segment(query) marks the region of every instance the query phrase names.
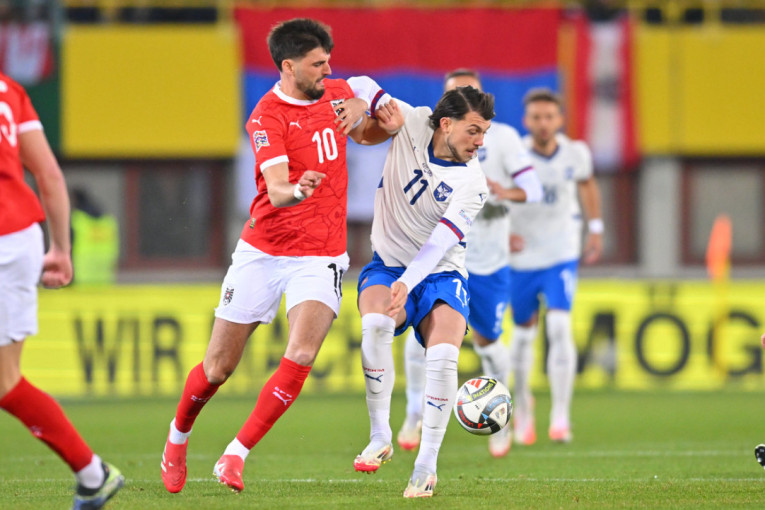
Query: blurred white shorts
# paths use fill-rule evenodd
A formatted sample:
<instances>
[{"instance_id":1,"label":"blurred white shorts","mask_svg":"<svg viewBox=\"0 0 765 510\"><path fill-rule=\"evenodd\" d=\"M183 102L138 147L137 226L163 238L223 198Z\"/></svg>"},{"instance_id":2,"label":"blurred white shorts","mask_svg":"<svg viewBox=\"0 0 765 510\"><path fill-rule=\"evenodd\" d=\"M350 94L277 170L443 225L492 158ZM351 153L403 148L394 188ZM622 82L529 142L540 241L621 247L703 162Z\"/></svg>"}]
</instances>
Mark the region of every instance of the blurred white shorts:
<instances>
[{"instance_id":1,"label":"blurred white shorts","mask_svg":"<svg viewBox=\"0 0 765 510\"><path fill-rule=\"evenodd\" d=\"M37 315L37 286L41 275L44 252L44 244L42 228L36 223L23 230L0 236L0 346L23 340L27 337L36 334L38 330Z\"/></svg>"},{"instance_id":2,"label":"blurred white shorts","mask_svg":"<svg viewBox=\"0 0 765 510\"><path fill-rule=\"evenodd\" d=\"M215 316L234 323L247 324L258 322L266 324L271 322L279 310L282 294L286 295L286 311L302 302L312 300L324 303L338 315L342 296L342 279L349 267L349 258L347 253L335 257L323 256L275 256L264 253L240 239L232 256L232 262L223 281L219 304L215 311Z\"/></svg>"}]
</instances>

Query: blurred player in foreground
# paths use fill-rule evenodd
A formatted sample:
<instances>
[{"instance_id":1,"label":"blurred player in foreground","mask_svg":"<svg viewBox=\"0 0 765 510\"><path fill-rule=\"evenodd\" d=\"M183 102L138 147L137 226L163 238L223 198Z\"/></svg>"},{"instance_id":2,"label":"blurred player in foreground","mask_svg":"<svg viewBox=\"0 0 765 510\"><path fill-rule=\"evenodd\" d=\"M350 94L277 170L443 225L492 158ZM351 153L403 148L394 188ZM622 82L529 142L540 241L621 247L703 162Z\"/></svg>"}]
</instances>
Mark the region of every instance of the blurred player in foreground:
<instances>
[{"instance_id":1,"label":"blurred player in foreground","mask_svg":"<svg viewBox=\"0 0 765 510\"><path fill-rule=\"evenodd\" d=\"M34 436L44 442L69 465L77 480L73 509L99 509L124 485L124 478L118 469L102 460L90 449L53 398L28 382L20 373L20 359L26 337L37 333L37 285L40 280L45 287L56 288L69 284L73 278L70 248L70 205L63 174L50 148L37 115L24 89L5 75L0 74L0 210L0 407L20 420ZM24 180L24 166L31 172L39 189L41 202ZM50 249L45 254L43 233L39 223L47 219L50 237Z\"/></svg>"},{"instance_id":2,"label":"blurred player in foreground","mask_svg":"<svg viewBox=\"0 0 765 510\"><path fill-rule=\"evenodd\" d=\"M473 347L481 359L484 374L507 384L510 370L508 350L501 340L503 318L508 305L510 216L507 201L520 202L538 202L542 196L542 188L526 148L515 129L503 123L492 122L492 127L486 134L483 147L478 149L478 157L482 169L487 178L491 193L487 202L478 215L465 239L467 246L465 265L469 275L470 307L469 324L472 331ZM415 450L419 444L422 423L425 355L424 350L411 330L406 340L405 357L407 416L397 436L398 445L405 450ZM468 85L482 91L479 73L469 69L458 69L447 74L444 85L446 91ZM489 452L496 457L504 456L509 451L511 442L511 426L489 436Z\"/></svg>"},{"instance_id":3,"label":"blurred player in foreground","mask_svg":"<svg viewBox=\"0 0 765 510\"><path fill-rule=\"evenodd\" d=\"M431 497L436 483L437 456L446 431L457 389L457 360L467 324L469 296L463 239L488 196L488 188L476 156L494 116L494 98L470 86L445 92L433 111L426 107L413 108L403 103L400 108L406 123L394 138L384 165L383 176L376 194L371 240L374 256L359 276L359 308L362 319L362 366L366 384L366 399L371 423L370 442L354 460L356 471L374 472L393 456L390 414L391 395L394 383L393 338L411 325L419 341L426 349L422 441L404 498Z\"/></svg>"},{"instance_id":4,"label":"blurred player in foreground","mask_svg":"<svg viewBox=\"0 0 765 510\"><path fill-rule=\"evenodd\" d=\"M525 111L524 124L530 134L523 138L531 152L533 164L543 185L544 195L541 202L534 204L520 204L511 210L512 221L510 294L514 326L510 348L514 379L514 433L516 442L529 446L536 441L533 398L528 384L533 360L533 343L537 335L540 296L544 297L546 308L546 329L549 345L547 367L552 403L549 432L550 439L557 442L568 442L572 439L570 411L577 361L577 352L573 337L570 312L576 288L583 222L577 193L587 219L587 236L582 260L587 264L596 262L601 256L603 227L599 187L594 177L590 151L583 142L571 140L559 132L564 125L561 99L549 89L532 89L524 98Z\"/></svg>"},{"instance_id":5,"label":"blurred player in foreground","mask_svg":"<svg viewBox=\"0 0 765 510\"><path fill-rule=\"evenodd\" d=\"M290 332L285 353L278 368L260 391L254 410L213 468L218 481L236 491L243 490L242 472L247 455L298 396L340 306L342 278L349 265L346 249L347 133L359 143L383 141L391 136L363 114L368 107L374 112L376 103L385 93L370 79L330 80L329 58L333 43L327 27L311 19L293 19L273 27L267 41L281 80L261 99L248 120L247 129L256 158L255 175L258 191L223 283L209 347L203 361L191 370L170 429L161 464L163 482L169 492L180 492L186 481L186 452L193 423L202 408L237 367L249 336L262 323L268 324L275 316L284 293Z\"/></svg>"},{"instance_id":6,"label":"blurred player in foreground","mask_svg":"<svg viewBox=\"0 0 765 510\"><path fill-rule=\"evenodd\" d=\"M765 444L759 444L755 449L755 455L756 459L761 466L765 469ZM761 344L764 349L765 347L765 334L763 334L761 338Z\"/></svg>"}]
</instances>

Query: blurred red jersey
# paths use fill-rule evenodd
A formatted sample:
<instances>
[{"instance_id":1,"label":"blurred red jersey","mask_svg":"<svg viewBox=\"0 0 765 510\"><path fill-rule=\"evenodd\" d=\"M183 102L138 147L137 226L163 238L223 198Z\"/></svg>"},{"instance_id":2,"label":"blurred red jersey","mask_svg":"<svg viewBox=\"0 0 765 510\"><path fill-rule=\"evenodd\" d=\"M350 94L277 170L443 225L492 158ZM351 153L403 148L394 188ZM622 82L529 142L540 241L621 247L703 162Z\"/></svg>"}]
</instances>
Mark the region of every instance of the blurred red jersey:
<instances>
[{"instance_id":1,"label":"blurred red jersey","mask_svg":"<svg viewBox=\"0 0 765 510\"><path fill-rule=\"evenodd\" d=\"M250 207L251 219L245 224L241 237L244 241L268 254L286 256L338 256L346 251L347 170L346 159L347 136L335 131L335 106L343 100L354 97L352 90L344 79L325 79L325 94L317 101L296 100L282 93L278 84L261 99L248 119L246 127L256 159L255 174L258 193ZM311 197L294 206L277 208L270 203L263 171L274 165L283 162L289 163L289 181L295 183L306 170L315 170L327 174Z\"/></svg>"},{"instance_id":2,"label":"blurred red jersey","mask_svg":"<svg viewBox=\"0 0 765 510\"><path fill-rule=\"evenodd\" d=\"M22 86L0 72L0 235L16 232L46 219L38 197L24 180L24 172L19 155L19 135L30 130L41 130L42 126L28 96Z\"/></svg>"}]
</instances>

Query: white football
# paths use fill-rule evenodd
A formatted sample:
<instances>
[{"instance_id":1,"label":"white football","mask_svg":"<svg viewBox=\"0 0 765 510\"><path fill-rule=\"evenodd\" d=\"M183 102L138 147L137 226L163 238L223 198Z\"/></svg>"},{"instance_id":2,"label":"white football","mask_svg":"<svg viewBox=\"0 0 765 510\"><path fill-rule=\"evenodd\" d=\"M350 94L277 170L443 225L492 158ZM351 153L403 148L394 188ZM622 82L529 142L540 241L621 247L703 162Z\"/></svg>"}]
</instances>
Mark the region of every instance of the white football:
<instances>
[{"instance_id":1,"label":"white football","mask_svg":"<svg viewBox=\"0 0 765 510\"><path fill-rule=\"evenodd\" d=\"M493 378L482 376L466 381L458 390L454 409L454 413L458 421L468 432L481 435L488 435L497 432L507 425L512 415L513 406L511 394L504 384Z\"/></svg>"}]
</instances>

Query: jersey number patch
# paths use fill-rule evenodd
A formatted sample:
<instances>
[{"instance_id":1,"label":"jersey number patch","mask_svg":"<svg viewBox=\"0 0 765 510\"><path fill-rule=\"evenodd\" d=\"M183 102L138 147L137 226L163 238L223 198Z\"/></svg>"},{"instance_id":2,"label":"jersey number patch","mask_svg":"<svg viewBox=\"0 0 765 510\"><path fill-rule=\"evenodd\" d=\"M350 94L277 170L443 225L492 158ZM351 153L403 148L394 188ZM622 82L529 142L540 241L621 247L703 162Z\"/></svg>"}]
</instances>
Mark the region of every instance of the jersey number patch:
<instances>
[{"instance_id":1,"label":"jersey number patch","mask_svg":"<svg viewBox=\"0 0 765 510\"><path fill-rule=\"evenodd\" d=\"M312 139L317 145L318 159L320 164L326 160L331 161L335 160L338 156L338 149L333 130L329 128L325 128L320 135L319 131L314 132Z\"/></svg>"},{"instance_id":2,"label":"jersey number patch","mask_svg":"<svg viewBox=\"0 0 765 510\"><path fill-rule=\"evenodd\" d=\"M428 182L426 179L422 179L423 171L419 169L415 169L414 172L415 176L403 189L404 193L406 193L419 181L420 187L414 195L409 201L410 205L414 205L417 200L421 196L428 186Z\"/></svg>"}]
</instances>

